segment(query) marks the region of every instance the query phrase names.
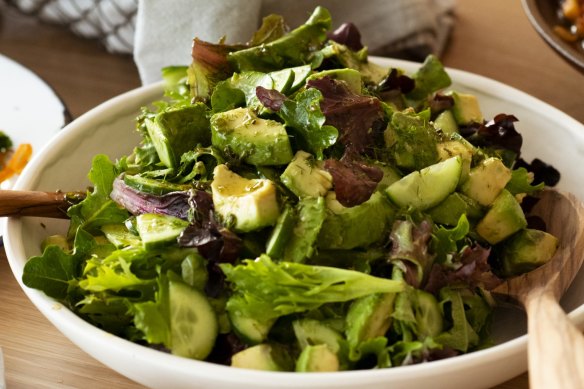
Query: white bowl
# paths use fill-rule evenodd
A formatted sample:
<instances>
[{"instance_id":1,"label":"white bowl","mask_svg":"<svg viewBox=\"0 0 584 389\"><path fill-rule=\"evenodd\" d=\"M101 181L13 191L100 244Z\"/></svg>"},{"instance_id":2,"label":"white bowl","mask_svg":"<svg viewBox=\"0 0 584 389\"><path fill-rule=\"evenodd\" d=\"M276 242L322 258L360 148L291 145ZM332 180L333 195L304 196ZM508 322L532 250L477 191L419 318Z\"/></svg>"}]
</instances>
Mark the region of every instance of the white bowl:
<instances>
[{"instance_id":1,"label":"white bowl","mask_svg":"<svg viewBox=\"0 0 584 389\"><path fill-rule=\"evenodd\" d=\"M487 388L508 380L526 370L526 352L525 317L519 310L501 310L497 312L493 332L497 345L487 349L440 361L391 369L326 373L289 373L265 372L232 368L178 357L141 346L109 334L89 324L41 292L25 287L21 282L23 267L28 257L40 254L40 241L47 235L66 231L67 221L11 218L6 221L5 247L13 273L32 302L60 331L82 349L104 364L135 381L154 388L273 388L389 388L431 387L436 388ZM115 158L129 153L139 140L133 123L140 107L161 97L163 85L157 84L129 92L104 103L76 120L59 133L41 153L35 156L16 183L16 190L77 190L89 184L87 177L92 157L101 152ZM572 192L584 201L584 169L579 168L584 164L584 126L556 109L522 92L492 80L465 72L449 69L457 90L472 92L478 96L485 115L488 119L499 113L514 114L519 120L517 127L524 137L523 157L529 161L536 157L552 164L563 173L559 188ZM584 327L584 271L580 271L561 303L579 327ZM399 67L412 73L420 65L403 61L376 59L382 65Z\"/></svg>"}]
</instances>

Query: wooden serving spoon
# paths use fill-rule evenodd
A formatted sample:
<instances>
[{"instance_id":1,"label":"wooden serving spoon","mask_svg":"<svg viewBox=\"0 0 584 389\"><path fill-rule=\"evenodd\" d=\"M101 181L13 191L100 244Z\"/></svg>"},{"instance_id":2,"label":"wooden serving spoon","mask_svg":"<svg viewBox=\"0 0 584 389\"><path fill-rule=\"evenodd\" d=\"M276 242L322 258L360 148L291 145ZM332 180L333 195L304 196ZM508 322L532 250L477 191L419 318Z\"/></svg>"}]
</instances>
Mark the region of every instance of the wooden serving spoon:
<instances>
[{"instance_id":1,"label":"wooden serving spoon","mask_svg":"<svg viewBox=\"0 0 584 389\"><path fill-rule=\"evenodd\" d=\"M53 192L29 191L5 190L0 190L0 217L7 216L32 216L56 218L68 218L66 212L69 207L79 202L85 198L85 193L81 192L63 192L59 191Z\"/></svg>"},{"instance_id":2,"label":"wooden serving spoon","mask_svg":"<svg viewBox=\"0 0 584 389\"><path fill-rule=\"evenodd\" d=\"M570 285L584 261L584 206L573 194L563 194L554 190L546 190L541 193L541 197L531 213L541 217L546 223L547 231L559 238L559 246L553 258L546 264L525 274L509 279L493 291L494 295L523 305L528 315L528 362L530 387L536 389L567 388L584 389L584 337L567 316L559 304L559 300Z\"/></svg>"},{"instance_id":3,"label":"wooden serving spoon","mask_svg":"<svg viewBox=\"0 0 584 389\"><path fill-rule=\"evenodd\" d=\"M528 273L509 279L492 292L495 296L506 301L510 301L523 305L528 315L528 357L530 386L536 389L565 388L584 389L584 338L559 305L559 300L570 285L584 261L584 206L573 194L566 194L553 190L544 190L531 214L541 217L546 223L548 232L559 238L559 246L555 255L548 263ZM0 216L37 216L66 218L66 209L71 205L83 199L86 194L79 192L68 192L0 191Z\"/></svg>"}]
</instances>

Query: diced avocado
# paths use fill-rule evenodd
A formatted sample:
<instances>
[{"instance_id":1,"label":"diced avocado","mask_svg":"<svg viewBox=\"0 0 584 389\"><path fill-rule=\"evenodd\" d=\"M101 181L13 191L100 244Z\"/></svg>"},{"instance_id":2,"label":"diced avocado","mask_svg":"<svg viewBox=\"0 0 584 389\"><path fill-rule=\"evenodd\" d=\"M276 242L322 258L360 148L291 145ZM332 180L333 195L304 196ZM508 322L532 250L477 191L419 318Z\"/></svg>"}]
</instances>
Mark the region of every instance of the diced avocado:
<instances>
[{"instance_id":1,"label":"diced avocado","mask_svg":"<svg viewBox=\"0 0 584 389\"><path fill-rule=\"evenodd\" d=\"M381 192L374 192L368 201L353 207L345 207L339 203L334 192L329 192L326 197L326 205L327 213L317 241L318 247L322 249L351 249L359 247L366 247L384 238L390 227L395 211Z\"/></svg>"},{"instance_id":2,"label":"diced avocado","mask_svg":"<svg viewBox=\"0 0 584 389\"><path fill-rule=\"evenodd\" d=\"M460 191L475 200L480 204L486 206L492 203L505 187L512 177L512 173L510 169L506 167L500 159L492 157L483 160L476 166L471 169L469 173L468 178L461 186Z\"/></svg>"},{"instance_id":3,"label":"diced avocado","mask_svg":"<svg viewBox=\"0 0 584 389\"><path fill-rule=\"evenodd\" d=\"M453 91L451 94L454 100L454 105L452 109L455 120L458 125L467 125L473 123L482 123L484 119L477 97L471 94L461 93Z\"/></svg>"},{"instance_id":4,"label":"diced avocado","mask_svg":"<svg viewBox=\"0 0 584 389\"><path fill-rule=\"evenodd\" d=\"M284 171L280 178L283 184L295 194L299 197L307 196L312 197L325 196L328 191L332 188L332 176L326 171L318 167L316 159L310 154L304 151L299 150Z\"/></svg>"},{"instance_id":5,"label":"diced avocado","mask_svg":"<svg viewBox=\"0 0 584 389\"><path fill-rule=\"evenodd\" d=\"M233 355L231 361L231 366L233 367L269 371L288 371L292 369L292 365L291 362L283 350L274 345L266 343L256 345L243 350Z\"/></svg>"},{"instance_id":6,"label":"diced avocado","mask_svg":"<svg viewBox=\"0 0 584 389\"><path fill-rule=\"evenodd\" d=\"M209 128L209 121L207 117L207 106L201 102L191 106L177 108L159 113L153 119L149 118L145 120L146 128L161 162L166 166L170 168L176 168L183 153L192 149L198 145L209 146L211 142L211 134Z\"/></svg>"},{"instance_id":7,"label":"diced avocado","mask_svg":"<svg viewBox=\"0 0 584 389\"><path fill-rule=\"evenodd\" d=\"M389 186L385 191L391 200L401 208L406 208L410 207L419 210L423 210L431 208L443 201L450 194L454 192L458 184L462 170L462 158L459 156L455 156L443 161L429 166L419 171L415 171Z\"/></svg>"},{"instance_id":8,"label":"diced avocado","mask_svg":"<svg viewBox=\"0 0 584 389\"><path fill-rule=\"evenodd\" d=\"M281 258L287 243L291 237L296 223L296 213L293 207L287 204L281 213L267 241L266 246L265 253L272 258L276 259Z\"/></svg>"},{"instance_id":9,"label":"diced avocado","mask_svg":"<svg viewBox=\"0 0 584 389\"><path fill-rule=\"evenodd\" d=\"M295 262L304 262L314 254L316 242L324 222L326 213L325 202L323 197L306 197L299 200L296 211L297 215L292 233L284 248L283 257L286 261Z\"/></svg>"},{"instance_id":10,"label":"diced avocado","mask_svg":"<svg viewBox=\"0 0 584 389\"><path fill-rule=\"evenodd\" d=\"M214 114L211 118L212 145L221 150L228 149L240 157L247 163L260 166L265 165L285 165L291 161L293 154L286 130L283 124L273 120L259 118L250 110L246 108L238 108L228 111Z\"/></svg>"},{"instance_id":11,"label":"diced avocado","mask_svg":"<svg viewBox=\"0 0 584 389\"><path fill-rule=\"evenodd\" d=\"M326 324L318 320L305 318L303 319L295 320L292 324L294 333L302 350L309 346L323 344L334 353L336 353L340 350L343 339L342 335L337 331Z\"/></svg>"},{"instance_id":12,"label":"diced avocado","mask_svg":"<svg viewBox=\"0 0 584 389\"><path fill-rule=\"evenodd\" d=\"M346 337L350 347L354 350L361 342L384 335L390 327L396 294L392 293L385 293L383 294L373 294L358 299L351 303L346 319L347 326L346 331Z\"/></svg>"},{"instance_id":13,"label":"diced avocado","mask_svg":"<svg viewBox=\"0 0 584 389\"><path fill-rule=\"evenodd\" d=\"M326 70L310 75L307 80L308 81L321 78L326 77L336 80L344 81L348 86L351 91L356 94L362 94L362 86L361 73L357 70L346 68L343 69L332 69Z\"/></svg>"},{"instance_id":14,"label":"diced avocado","mask_svg":"<svg viewBox=\"0 0 584 389\"><path fill-rule=\"evenodd\" d=\"M339 357L324 344L314 345L315 346L310 345L303 349L297 360L295 370L298 372L324 372L339 371Z\"/></svg>"},{"instance_id":15,"label":"diced avocado","mask_svg":"<svg viewBox=\"0 0 584 389\"><path fill-rule=\"evenodd\" d=\"M548 262L554 255L558 246L558 239L554 236L546 232L534 229L525 229L516 233L505 242L501 253L502 271L503 275L507 277L513 276L528 272Z\"/></svg>"},{"instance_id":16,"label":"diced avocado","mask_svg":"<svg viewBox=\"0 0 584 389\"><path fill-rule=\"evenodd\" d=\"M41 251L45 252L44 251L46 247L51 245L55 245L61 248L64 252L68 252L70 249L69 243L68 242L66 236L62 235L51 235L44 239L41 243Z\"/></svg>"},{"instance_id":17,"label":"diced avocado","mask_svg":"<svg viewBox=\"0 0 584 389\"><path fill-rule=\"evenodd\" d=\"M137 175L124 175L124 183L130 187L139 191L156 195L161 195L176 191L184 191L190 189L191 185L173 183L163 180L150 178Z\"/></svg>"},{"instance_id":18,"label":"diced avocado","mask_svg":"<svg viewBox=\"0 0 584 389\"><path fill-rule=\"evenodd\" d=\"M130 246L135 246L141 244L140 238L133 233L129 231L125 224L108 224L101 227L101 230L104 234L108 241L118 248Z\"/></svg>"},{"instance_id":19,"label":"diced avocado","mask_svg":"<svg viewBox=\"0 0 584 389\"><path fill-rule=\"evenodd\" d=\"M402 178L401 174L397 170L391 166L381 163L374 163L374 166L380 169L383 173L383 177L379 182L376 189L379 191L386 189L390 185Z\"/></svg>"},{"instance_id":20,"label":"diced avocado","mask_svg":"<svg viewBox=\"0 0 584 389\"><path fill-rule=\"evenodd\" d=\"M166 245L175 241L180 234L189 224L189 222L173 216L147 213L136 216L136 226L145 249L150 249Z\"/></svg>"},{"instance_id":21,"label":"diced avocado","mask_svg":"<svg viewBox=\"0 0 584 389\"><path fill-rule=\"evenodd\" d=\"M211 185L213 201L216 212L225 220L233 219L233 229L238 232L247 232L275 224L280 213L277 198L277 192L275 184L267 179L246 179L229 170L226 165L222 164L215 167L214 172L214 179Z\"/></svg>"},{"instance_id":22,"label":"diced avocado","mask_svg":"<svg viewBox=\"0 0 584 389\"><path fill-rule=\"evenodd\" d=\"M508 191L504 189L493 202L486 214L477 225L476 232L490 244L496 244L502 241L516 232L526 227L527 223L522 209L520 205L513 195Z\"/></svg>"},{"instance_id":23,"label":"diced avocado","mask_svg":"<svg viewBox=\"0 0 584 389\"><path fill-rule=\"evenodd\" d=\"M173 354L189 358L201 360L205 359L209 354L213 348L218 332L218 324L215 312L204 294L188 285L181 282L171 280L169 283L169 303L171 339L172 345L171 350Z\"/></svg>"},{"instance_id":24,"label":"diced avocado","mask_svg":"<svg viewBox=\"0 0 584 389\"><path fill-rule=\"evenodd\" d=\"M435 163L438 161L438 154L436 146L438 139L437 134L433 126L422 117L412 112L399 111L392 115L390 123L384 133L384 138L385 144L397 167L409 171L418 170Z\"/></svg>"},{"instance_id":25,"label":"diced avocado","mask_svg":"<svg viewBox=\"0 0 584 389\"><path fill-rule=\"evenodd\" d=\"M453 114L451 110L445 110L439 114L434 121L434 127L440 130L446 134L458 133L459 129Z\"/></svg>"},{"instance_id":26,"label":"diced avocado","mask_svg":"<svg viewBox=\"0 0 584 389\"><path fill-rule=\"evenodd\" d=\"M461 156L462 162L462 169L459 184L467 180L471 167L473 156L475 152L474 146L461 137L460 139L453 139L444 141L437 144L439 159L443 161L457 155Z\"/></svg>"},{"instance_id":27,"label":"diced avocado","mask_svg":"<svg viewBox=\"0 0 584 389\"><path fill-rule=\"evenodd\" d=\"M477 220L483 216L484 212L481 206L474 200L458 192L454 192L438 205L426 211L434 222L451 226L456 226L461 216L465 214L469 220Z\"/></svg>"},{"instance_id":28,"label":"diced avocado","mask_svg":"<svg viewBox=\"0 0 584 389\"><path fill-rule=\"evenodd\" d=\"M238 337L244 342L251 345L254 345L262 343L267 339L269 332L275 321L274 319L267 322L262 322L252 317L242 315L240 310L234 309L230 309L228 312L229 319L231 323L233 330ZM233 299L242 299L244 298L238 295L231 297L230 306L233 306L239 304Z\"/></svg>"}]
</instances>

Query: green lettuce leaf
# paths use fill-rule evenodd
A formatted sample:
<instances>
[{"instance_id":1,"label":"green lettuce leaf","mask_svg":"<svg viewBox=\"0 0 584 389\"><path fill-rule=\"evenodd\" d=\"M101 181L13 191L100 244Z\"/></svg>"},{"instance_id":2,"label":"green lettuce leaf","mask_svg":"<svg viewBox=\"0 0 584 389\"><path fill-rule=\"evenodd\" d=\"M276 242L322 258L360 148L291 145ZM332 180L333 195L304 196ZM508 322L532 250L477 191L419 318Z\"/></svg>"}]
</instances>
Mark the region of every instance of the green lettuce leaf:
<instances>
[{"instance_id":1,"label":"green lettuce leaf","mask_svg":"<svg viewBox=\"0 0 584 389\"><path fill-rule=\"evenodd\" d=\"M308 311L319 307L327 303L348 301L374 293L388 293L401 291L404 287L403 282L380 278L356 271L322 266L316 266L287 262L274 263L267 255L262 255L255 260L245 260L241 265L219 264L225 274L228 281L232 283L237 298L228 300L227 309L230 313L249 317L266 322L272 319L293 313Z\"/></svg>"},{"instance_id":2,"label":"green lettuce leaf","mask_svg":"<svg viewBox=\"0 0 584 389\"><path fill-rule=\"evenodd\" d=\"M82 262L91 252L95 246L95 241L92 235L81 229L79 229L75 238L73 251L71 253L63 251L59 246L53 245L47 246L41 256L35 256L29 259L25 265L23 271L22 280L25 285L29 287L41 290L48 296L61 300L66 299L71 288L75 287L75 280L80 275Z\"/></svg>"},{"instance_id":3,"label":"green lettuce leaf","mask_svg":"<svg viewBox=\"0 0 584 389\"><path fill-rule=\"evenodd\" d=\"M335 144L338 137L338 131L335 127L324 124L326 119L320 108L320 102L322 99L322 93L315 88L309 88L298 93L294 99L286 99L283 103L278 115L283 119L286 125L292 129L297 138L300 148L313 153L318 159L323 160L323 151L327 148Z\"/></svg>"},{"instance_id":4,"label":"green lettuce leaf","mask_svg":"<svg viewBox=\"0 0 584 389\"><path fill-rule=\"evenodd\" d=\"M306 23L287 34L275 40L256 46L245 49L232 52L227 55L229 61L238 71L253 70L264 72L294 66L310 63L313 55L327 39L326 33L331 27L332 23L330 14L328 10L322 7L317 7Z\"/></svg>"},{"instance_id":5,"label":"green lettuce leaf","mask_svg":"<svg viewBox=\"0 0 584 389\"><path fill-rule=\"evenodd\" d=\"M506 184L506 189L514 195L523 193L530 194L543 189L546 183L542 182L536 185L532 185L533 179L533 174L529 173L525 168L522 167L511 171L513 172L510 181Z\"/></svg>"},{"instance_id":6,"label":"green lettuce leaf","mask_svg":"<svg viewBox=\"0 0 584 389\"><path fill-rule=\"evenodd\" d=\"M130 216L128 212L123 208L117 205L109 196L113 187L113 182L118 173L117 169L107 156L101 154L94 157L91 169L88 176L93 185L93 191L88 193L86 199L79 203L69 208L67 213L71 220L68 234L70 239L80 227L90 233L97 232L103 225L122 222Z\"/></svg>"}]
</instances>

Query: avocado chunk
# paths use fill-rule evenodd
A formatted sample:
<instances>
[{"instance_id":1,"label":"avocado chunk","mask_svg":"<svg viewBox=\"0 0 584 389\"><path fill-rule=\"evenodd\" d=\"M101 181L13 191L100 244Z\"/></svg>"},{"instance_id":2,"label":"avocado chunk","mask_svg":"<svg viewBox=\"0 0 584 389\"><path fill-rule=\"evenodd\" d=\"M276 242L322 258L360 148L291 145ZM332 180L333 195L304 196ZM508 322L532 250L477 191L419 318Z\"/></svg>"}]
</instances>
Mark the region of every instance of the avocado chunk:
<instances>
[{"instance_id":1,"label":"avocado chunk","mask_svg":"<svg viewBox=\"0 0 584 389\"><path fill-rule=\"evenodd\" d=\"M70 250L70 246L68 241L67 240L66 236L62 235L53 235L46 237L41 243L41 250L43 253L47 246L54 245L55 245L62 249L64 252L68 252ZM102 229L103 231L103 226Z\"/></svg>"},{"instance_id":2,"label":"avocado chunk","mask_svg":"<svg viewBox=\"0 0 584 389\"><path fill-rule=\"evenodd\" d=\"M310 75L307 79L307 81L328 77L332 79L341 81L345 82L351 91L356 94L362 94L362 85L361 74L358 70L346 68L342 69L332 69L326 70Z\"/></svg>"},{"instance_id":3,"label":"avocado chunk","mask_svg":"<svg viewBox=\"0 0 584 389\"><path fill-rule=\"evenodd\" d=\"M394 309L395 293L384 293L382 294L374 294L357 299L350 305L346 319L347 327L345 331L348 343L351 349L356 349L361 342L384 335L390 327L392 320L392 314Z\"/></svg>"},{"instance_id":4,"label":"avocado chunk","mask_svg":"<svg viewBox=\"0 0 584 389\"><path fill-rule=\"evenodd\" d=\"M176 168L179 164L182 154L192 149L198 145L209 146L211 142L211 134L209 128L209 121L207 117L207 106L201 102L191 106L177 108L159 113L153 118L149 118L145 120L146 129L151 139L160 160L164 165L170 168Z\"/></svg>"},{"instance_id":5,"label":"avocado chunk","mask_svg":"<svg viewBox=\"0 0 584 389\"><path fill-rule=\"evenodd\" d=\"M484 212L480 204L464 194L458 192L454 192L438 205L426 211L434 222L451 226L456 226L461 216L465 214L469 220L478 220L483 216Z\"/></svg>"},{"instance_id":6,"label":"avocado chunk","mask_svg":"<svg viewBox=\"0 0 584 389\"><path fill-rule=\"evenodd\" d=\"M164 246L175 241L180 234L189 224L189 222L173 216L147 213L136 216L136 226L145 249L149 249Z\"/></svg>"},{"instance_id":7,"label":"avocado chunk","mask_svg":"<svg viewBox=\"0 0 584 389\"><path fill-rule=\"evenodd\" d=\"M480 204L486 206L490 205L505 187L512 177L512 173L510 169L505 166L499 158L490 157L481 161L480 164L471 169L469 173L468 178L461 186L460 191L475 200Z\"/></svg>"},{"instance_id":8,"label":"avocado chunk","mask_svg":"<svg viewBox=\"0 0 584 389\"><path fill-rule=\"evenodd\" d=\"M328 191L332 188L332 176L326 171L318 167L316 159L310 154L304 151L299 150L284 171L280 178L283 184L295 194L299 197L309 196L314 197L325 196Z\"/></svg>"},{"instance_id":9,"label":"avocado chunk","mask_svg":"<svg viewBox=\"0 0 584 389\"><path fill-rule=\"evenodd\" d=\"M452 135L451 139L443 141L437 144L438 155L440 160L444 161L457 155L461 157L462 161L462 170L459 185L467 180L471 167L473 157L475 153L475 147L459 135Z\"/></svg>"},{"instance_id":10,"label":"avocado chunk","mask_svg":"<svg viewBox=\"0 0 584 389\"><path fill-rule=\"evenodd\" d=\"M211 118L211 137L212 145L221 150L227 149L234 153L247 163L258 166L271 165L286 165L292 160L293 154L286 130L283 124L273 120L259 118L249 108L237 108L229 111L214 114Z\"/></svg>"},{"instance_id":11,"label":"avocado chunk","mask_svg":"<svg viewBox=\"0 0 584 389\"><path fill-rule=\"evenodd\" d=\"M467 125L474 122L478 123L482 123L484 119L477 97L471 94L461 93L453 91L451 94L454 100L454 105L452 109L455 120L458 125Z\"/></svg>"},{"instance_id":12,"label":"avocado chunk","mask_svg":"<svg viewBox=\"0 0 584 389\"><path fill-rule=\"evenodd\" d=\"M435 129L425 118L412 112L398 111L393 114L390 123L384 133L384 138L385 144L397 167L409 171L421 169L437 162L439 158L436 146L438 139Z\"/></svg>"},{"instance_id":13,"label":"avocado chunk","mask_svg":"<svg viewBox=\"0 0 584 389\"><path fill-rule=\"evenodd\" d=\"M486 214L478 223L476 229L477 233L489 243L493 245L499 243L513 234L527 226L527 222L521 206L512 194L508 191L504 189L494 201Z\"/></svg>"},{"instance_id":14,"label":"avocado chunk","mask_svg":"<svg viewBox=\"0 0 584 389\"><path fill-rule=\"evenodd\" d=\"M374 192L368 201L354 207L345 207L339 203L334 192L329 192L325 198L327 214L317 241L318 247L322 249L351 249L359 247L366 247L383 239L388 231L395 213L394 209L381 192Z\"/></svg>"},{"instance_id":15,"label":"avocado chunk","mask_svg":"<svg viewBox=\"0 0 584 389\"><path fill-rule=\"evenodd\" d=\"M434 126L437 130L441 130L445 134L459 133L459 129L453 114L452 111L447 109L442 112L435 118L434 122Z\"/></svg>"},{"instance_id":16,"label":"avocado chunk","mask_svg":"<svg viewBox=\"0 0 584 389\"><path fill-rule=\"evenodd\" d=\"M508 239L504 244L501 255L502 269L502 274L507 277L518 275L528 272L548 262L554 255L558 246L558 239L554 236L546 232L534 229L525 229L518 232Z\"/></svg>"},{"instance_id":17,"label":"avocado chunk","mask_svg":"<svg viewBox=\"0 0 584 389\"><path fill-rule=\"evenodd\" d=\"M310 345L304 348L297 359L295 371L300 372L324 372L339 371L339 357L324 344L314 345L315 346Z\"/></svg>"},{"instance_id":18,"label":"avocado chunk","mask_svg":"<svg viewBox=\"0 0 584 389\"><path fill-rule=\"evenodd\" d=\"M379 162L375 163L374 162L374 166L380 169L383 173L383 177L379 182L377 186L376 190L382 191L395 182L402 178L402 176L396 169L389 165Z\"/></svg>"},{"instance_id":19,"label":"avocado chunk","mask_svg":"<svg viewBox=\"0 0 584 389\"><path fill-rule=\"evenodd\" d=\"M237 353L232 356L231 365L233 367L243 368L268 371L288 371L292 370L292 362L286 354L285 351L274 345L266 343L262 343L248 348Z\"/></svg>"},{"instance_id":20,"label":"avocado chunk","mask_svg":"<svg viewBox=\"0 0 584 389\"><path fill-rule=\"evenodd\" d=\"M214 179L211 185L213 201L216 212L226 221L233 219L233 229L238 232L247 232L276 224L280 212L276 194L276 185L268 179L246 179L229 170L226 165L222 164L215 167L214 172Z\"/></svg>"},{"instance_id":21,"label":"avocado chunk","mask_svg":"<svg viewBox=\"0 0 584 389\"><path fill-rule=\"evenodd\" d=\"M454 192L459 182L462 170L462 158L457 155L446 160L429 166L418 171L414 171L388 187L385 191L391 201L401 208L410 208L418 210L425 210L433 207L440 203L450 194Z\"/></svg>"},{"instance_id":22,"label":"avocado chunk","mask_svg":"<svg viewBox=\"0 0 584 389\"><path fill-rule=\"evenodd\" d=\"M303 350L307 347L313 345L326 345L329 350L336 354L340 350L343 339L342 335L337 331L321 321L313 319L304 318L304 319L295 320L292 324L294 333L298 341L299 346Z\"/></svg>"}]
</instances>

